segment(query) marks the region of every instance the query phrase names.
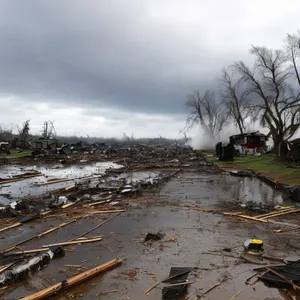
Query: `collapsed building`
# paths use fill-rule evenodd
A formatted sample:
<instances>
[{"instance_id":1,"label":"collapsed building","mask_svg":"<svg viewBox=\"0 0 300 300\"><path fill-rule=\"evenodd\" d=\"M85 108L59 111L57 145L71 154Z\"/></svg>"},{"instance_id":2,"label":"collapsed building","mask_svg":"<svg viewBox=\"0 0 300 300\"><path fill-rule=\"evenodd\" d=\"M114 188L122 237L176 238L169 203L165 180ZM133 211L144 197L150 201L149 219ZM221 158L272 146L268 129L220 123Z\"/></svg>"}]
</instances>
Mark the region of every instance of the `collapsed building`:
<instances>
[{"instance_id":1,"label":"collapsed building","mask_svg":"<svg viewBox=\"0 0 300 300\"><path fill-rule=\"evenodd\" d=\"M233 135L229 137L230 142L234 145L235 150L237 154L248 154L261 153L267 151L267 145L268 137L258 131L256 132L239 134L237 135Z\"/></svg>"}]
</instances>

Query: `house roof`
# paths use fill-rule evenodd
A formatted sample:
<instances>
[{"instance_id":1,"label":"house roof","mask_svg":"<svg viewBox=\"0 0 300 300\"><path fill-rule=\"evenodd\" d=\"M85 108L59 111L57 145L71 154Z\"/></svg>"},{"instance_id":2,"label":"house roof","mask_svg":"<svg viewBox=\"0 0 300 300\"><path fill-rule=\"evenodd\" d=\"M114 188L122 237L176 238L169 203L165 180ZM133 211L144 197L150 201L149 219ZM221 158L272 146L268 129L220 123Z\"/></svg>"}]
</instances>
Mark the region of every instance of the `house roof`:
<instances>
[{"instance_id":1,"label":"house roof","mask_svg":"<svg viewBox=\"0 0 300 300\"><path fill-rule=\"evenodd\" d=\"M246 133L234 135L230 136L230 138L235 138L249 136L261 136L268 137L264 134L259 132L252 132L250 133Z\"/></svg>"}]
</instances>

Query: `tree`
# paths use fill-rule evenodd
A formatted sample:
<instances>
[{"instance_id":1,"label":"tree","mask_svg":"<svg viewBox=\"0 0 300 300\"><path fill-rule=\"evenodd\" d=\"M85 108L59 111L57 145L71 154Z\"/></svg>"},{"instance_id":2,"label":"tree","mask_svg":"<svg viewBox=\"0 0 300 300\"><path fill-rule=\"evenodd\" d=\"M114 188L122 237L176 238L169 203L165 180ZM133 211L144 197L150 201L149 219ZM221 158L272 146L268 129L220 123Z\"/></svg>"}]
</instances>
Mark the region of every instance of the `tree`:
<instances>
[{"instance_id":1,"label":"tree","mask_svg":"<svg viewBox=\"0 0 300 300\"><path fill-rule=\"evenodd\" d=\"M19 125L17 128L19 133L19 141L25 143L27 140L29 133L30 128L29 126L30 120L26 120L23 124L23 125L20 129Z\"/></svg>"},{"instance_id":2,"label":"tree","mask_svg":"<svg viewBox=\"0 0 300 300\"><path fill-rule=\"evenodd\" d=\"M44 139L49 139L54 138L56 137L56 133L53 122L51 121L45 121L43 127L42 131L42 135Z\"/></svg>"},{"instance_id":3,"label":"tree","mask_svg":"<svg viewBox=\"0 0 300 300\"><path fill-rule=\"evenodd\" d=\"M277 156L280 156L280 147L282 142L292 137L296 132L300 125L300 102L299 93L295 94L295 91L290 82L292 74L289 67L289 58L284 51L269 49L265 47L256 47L252 46L251 52L255 57L255 64L252 70L243 62L239 62L234 65L236 71L240 74L242 82L249 84L247 95L252 97L253 104L252 105L255 117L260 119L261 125L268 128L272 137Z\"/></svg>"},{"instance_id":4,"label":"tree","mask_svg":"<svg viewBox=\"0 0 300 300\"><path fill-rule=\"evenodd\" d=\"M190 128L198 124L202 127L206 135L212 139L215 139L216 136L219 137L219 134L223 127L226 121L226 116L221 102L217 102L214 93L208 90L202 96L199 91L195 91L187 97L186 106L190 109L190 113L187 118L187 128Z\"/></svg>"},{"instance_id":5,"label":"tree","mask_svg":"<svg viewBox=\"0 0 300 300\"><path fill-rule=\"evenodd\" d=\"M235 73L230 72L230 68L222 69L222 76L221 80L223 87L222 92L222 96L224 103L227 108L228 115L239 129L240 133L243 134L245 130L245 119L250 116L251 111L250 104L250 99L248 95L248 91L240 79L236 79Z\"/></svg>"}]
</instances>

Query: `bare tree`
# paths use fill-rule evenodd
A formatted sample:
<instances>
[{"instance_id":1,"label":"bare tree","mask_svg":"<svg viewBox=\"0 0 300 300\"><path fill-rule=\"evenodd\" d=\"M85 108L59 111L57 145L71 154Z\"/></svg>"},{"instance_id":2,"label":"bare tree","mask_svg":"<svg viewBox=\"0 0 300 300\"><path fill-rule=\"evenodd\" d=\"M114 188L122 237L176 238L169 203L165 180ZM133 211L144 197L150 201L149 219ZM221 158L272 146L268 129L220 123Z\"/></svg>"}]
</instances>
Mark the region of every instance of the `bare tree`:
<instances>
[{"instance_id":1,"label":"bare tree","mask_svg":"<svg viewBox=\"0 0 300 300\"><path fill-rule=\"evenodd\" d=\"M48 139L56 137L56 133L53 122L48 120L49 121L45 121L43 126L42 133L43 138Z\"/></svg>"},{"instance_id":2,"label":"bare tree","mask_svg":"<svg viewBox=\"0 0 300 300\"><path fill-rule=\"evenodd\" d=\"M198 124L202 127L206 135L213 139L217 136L218 137L221 130L226 121L226 115L222 106L222 103L217 101L213 92L207 90L202 96L199 91L195 91L189 95L186 102L186 106L190 109L190 113L187 118L187 128L190 128Z\"/></svg>"},{"instance_id":3,"label":"bare tree","mask_svg":"<svg viewBox=\"0 0 300 300\"><path fill-rule=\"evenodd\" d=\"M236 78L235 74L230 70L231 66L226 69L222 69L222 76L221 81L223 86L222 93L222 97L228 113L230 118L234 121L235 125L239 128L240 133L243 134L245 130L245 119L250 116L251 111L250 102L250 97L248 96L248 92L245 86L241 80Z\"/></svg>"},{"instance_id":4,"label":"bare tree","mask_svg":"<svg viewBox=\"0 0 300 300\"><path fill-rule=\"evenodd\" d=\"M26 142L28 137L30 128L29 126L30 120L26 120L23 124L23 126L21 127L18 126L17 128L19 133L19 141L24 143L25 142Z\"/></svg>"},{"instance_id":5,"label":"bare tree","mask_svg":"<svg viewBox=\"0 0 300 300\"><path fill-rule=\"evenodd\" d=\"M235 68L241 76L242 81L249 84L248 92L247 96L252 96L254 112L260 119L261 125L268 128L273 139L274 143L274 147L278 156L280 155L280 146L282 142L292 137L296 132L300 125L300 105L299 94L296 96L294 90L290 84L291 74L288 64L289 59L285 52L278 50L274 50L263 47L256 47L252 46L251 53L256 57L254 68L250 69L244 62L235 63Z\"/></svg>"}]
</instances>

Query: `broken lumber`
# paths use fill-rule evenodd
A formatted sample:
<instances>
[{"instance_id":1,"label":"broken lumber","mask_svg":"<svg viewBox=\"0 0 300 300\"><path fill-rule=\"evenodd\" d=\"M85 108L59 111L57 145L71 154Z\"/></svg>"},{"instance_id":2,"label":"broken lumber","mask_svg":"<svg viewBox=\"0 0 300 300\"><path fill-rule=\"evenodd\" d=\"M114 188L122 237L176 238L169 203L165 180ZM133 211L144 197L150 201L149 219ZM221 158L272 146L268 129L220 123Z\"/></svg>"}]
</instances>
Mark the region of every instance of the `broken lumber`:
<instances>
[{"instance_id":1,"label":"broken lumber","mask_svg":"<svg viewBox=\"0 0 300 300\"><path fill-rule=\"evenodd\" d=\"M0 231L1 232L14 228L19 226L23 224L20 222L16 222L18 223L15 223L11 225L4 228L1 228Z\"/></svg>"},{"instance_id":2,"label":"broken lumber","mask_svg":"<svg viewBox=\"0 0 300 300\"><path fill-rule=\"evenodd\" d=\"M102 239L102 237L96 237L96 238L81 240L76 240L68 241L52 244L43 245L42 247L44 248L45 247L50 248L48 247L57 246L64 246L74 244L80 244L94 242L103 240Z\"/></svg>"},{"instance_id":3,"label":"broken lumber","mask_svg":"<svg viewBox=\"0 0 300 300\"><path fill-rule=\"evenodd\" d=\"M76 221L78 220L74 219L73 220L69 222L63 223L57 226L42 233L37 235L38 239L39 238L54 231L63 227Z\"/></svg>"},{"instance_id":4,"label":"broken lumber","mask_svg":"<svg viewBox=\"0 0 300 300\"><path fill-rule=\"evenodd\" d=\"M280 274L274 270L268 267L265 267L266 270L274 274L287 282L292 286L294 290L299 290L300 288L299 286L295 284L287 278L284 276Z\"/></svg>"},{"instance_id":5,"label":"broken lumber","mask_svg":"<svg viewBox=\"0 0 300 300\"><path fill-rule=\"evenodd\" d=\"M260 219L263 220L279 216L293 213L300 212L300 209L294 209L292 210L286 211L284 212L280 212L276 214L274 214L270 216L267 216Z\"/></svg>"},{"instance_id":6,"label":"broken lumber","mask_svg":"<svg viewBox=\"0 0 300 300\"><path fill-rule=\"evenodd\" d=\"M280 210L274 211L267 213L255 216L258 218L261 218L275 214L282 212L283 212L295 209L294 205L293 207L291 206L292 207L285 208Z\"/></svg>"},{"instance_id":7,"label":"broken lumber","mask_svg":"<svg viewBox=\"0 0 300 300\"><path fill-rule=\"evenodd\" d=\"M282 229L274 230L275 233L279 233L292 231L300 229L300 226L298 226L294 227L285 229Z\"/></svg>"},{"instance_id":8,"label":"broken lumber","mask_svg":"<svg viewBox=\"0 0 300 300\"><path fill-rule=\"evenodd\" d=\"M65 178L66 179L61 179L50 181L44 183L40 183L36 185L38 186L42 186L54 184L59 183L70 181L72 181L75 179L71 179Z\"/></svg>"},{"instance_id":9,"label":"broken lumber","mask_svg":"<svg viewBox=\"0 0 300 300\"><path fill-rule=\"evenodd\" d=\"M185 274L190 272L195 268L192 268L188 270L174 275L170 277L168 277L158 282L154 285L145 291L145 293L146 295L150 293L151 289L152 290L160 284L172 279L176 278L177 277Z\"/></svg>"},{"instance_id":10,"label":"broken lumber","mask_svg":"<svg viewBox=\"0 0 300 300\"><path fill-rule=\"evenodd\" d=\"M260 219L258 218L245 215L238 215L230 213L225 213L227 212L223 213L226 216L237 217L247 219L256 221L265 223L269 223L268 222L267 220Z\"/></svg>"},{"instance_id":11,"label":"broken lumber","mask_svg":"<svg viewBox=\"0 0 300 300\"><path fill-rule=\"evenodd\" d=\"M0 267L0 273L6 270L15 264L15 262L8 264Z\"/></svg>"},{"instance_id":12,"label":"broken lumber","mask_svg":"<svg viewBox=\"0 0 300 300\"><path fill-rule=\"evenodd\" d=\"M197 281L191 281L193 282L188 281L186 282L184 282L172 284L167 285L166 287L171 287L185 285L189 285L194 283Z\"/></svg>"},{"instance_id":13,"label":"broken lumber","mask_svg":"<svg viewBox=\"0 0 300 300\"><path fill-rule=\"evenodd\" d=\"M122 213L120 212L117 213L117 214L106 220L97 225L89 230L85 232L79 236L78 235L77 239L82 237L86 235L91 232L100 227L112 219L116 217L120 214Z\"/></svg>"},{"instance_id":14,"label":"broken lumber","mask_svg":"<svg viewBox=\"0 0 300 300\"><path fill-rule=\"evenodd\" d=\"M49 287L29 296L21 298L21 299L26 300L40 300L48 298L53 295L55 295L64 290L80 283L91 278L92 277L111 268L116 266L122 262L120 259L114 259L110 261L97 267L87 271L81 273L64 281Z\"/></svg>"},{"instance_id":15,"label":"broken lumber","mask_svg":"<svg viewBox=\"0 0 300 300\"><path fill-rule=\"evenodd\" d=\"M67 225L75 221L73 219L72 221L67 223L63 223L59 225L53 229L53 228L44 232L41 233L33 236L22 241L14 245L9 248L3 249L5 250L0 250L0 254L3 253L9 252L10 251L23 244L36 238L38 238L45 235L50 233Z\"/></svg>"},{"instance_id":16,"label":"broken lumber","mask_svg":"<svg viewBox=\"0 0 300 300\"><path fill-rule=\"evenodd\" d=\"M98 211L90 212L89 214L91 215L105 213L115 213L122 212L126 212L126 210L101 210L103 211Z\"/></svg>"},{"instance_id":17,"label":"broken lumber","mask_svg":"<svg viewBox=\"0 0 300 300\"><path fill-rule=\"evenodd\" d=\"M2 181L0 181L0 185L6 184L9 183L13 183L18 181L22 181L23 180L32 178L40 176L42 176L42 174L34 174L30 175L26 175L22 177L20 177L9 179Z\"/></svg>"},{"instance_id":18,"label":"broken lumber","mask_svg":"<svg viewBox=\"0 0 300 300\"><path fill-rule=\"evenodd\" d=\"M106 203L106 200L102 200L103 201L94 202L87 205L89 206L93 206Z\"/></svg>"}]
</instances>

